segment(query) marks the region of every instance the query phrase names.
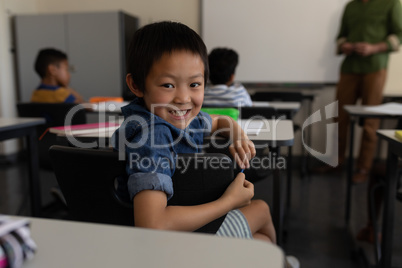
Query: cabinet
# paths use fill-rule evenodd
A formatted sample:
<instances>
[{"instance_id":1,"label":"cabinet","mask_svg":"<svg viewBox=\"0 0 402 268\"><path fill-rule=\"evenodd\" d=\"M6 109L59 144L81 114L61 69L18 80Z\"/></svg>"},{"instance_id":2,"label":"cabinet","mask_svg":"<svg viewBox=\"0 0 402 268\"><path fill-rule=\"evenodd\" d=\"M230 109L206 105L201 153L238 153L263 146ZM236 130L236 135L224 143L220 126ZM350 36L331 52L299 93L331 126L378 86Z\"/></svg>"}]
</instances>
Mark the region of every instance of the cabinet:
<instances>
[{"instance_id":1,"label":"cabinet","mask_svg":"<svg viewBox=\"0 0 402 268\"><path fill-rule=\"evenodd\" d=\"M111 12L81 13L27 15L17 15L14 19L15 55L17 74L19 101L25 102L30 100L32 92L39 84L40 79L34 70L34 62L39 50L47 47L59 49L67 53L71 70L71 76L70 85L87 100L93 96L122 96L126 99L130 97L129 91L125 83L126 67L125 59L131 37L138 28L138 19L121 11L113 11Z\"/></svg>"}]
</instances>

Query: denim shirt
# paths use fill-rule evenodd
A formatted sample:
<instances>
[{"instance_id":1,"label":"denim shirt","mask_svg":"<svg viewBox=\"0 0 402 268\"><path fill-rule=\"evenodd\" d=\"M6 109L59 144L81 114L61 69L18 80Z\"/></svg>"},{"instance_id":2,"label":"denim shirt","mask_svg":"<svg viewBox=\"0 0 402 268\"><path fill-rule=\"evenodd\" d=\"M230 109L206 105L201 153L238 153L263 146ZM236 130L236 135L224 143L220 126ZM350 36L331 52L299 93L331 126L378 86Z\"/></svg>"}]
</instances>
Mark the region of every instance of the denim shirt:
<instances>
[{"instance_id":1,"label":"denim shirt","mask_svg":"<svg viewBox=\"0 0 402 268\"><path fill-rule=\"evenodd\" d=\"M166 193L168 200L173 196L173 184L171 178L175 171L176 158L178 153L195 153L200 152L200 145L202 145L204 136L210 135L212 123L212 119L208 114L201 112L195 117L186 129L180 129L167 122L158 116L153 114L147 110L142 99L136 99L128 105L121 108L125 120L118 130L113 134L112 141L114 149L121 151L125 150L127 178L119 180L119 192L127 190L131 201L136 194L143 190L158 190Z\"/></svg>"}]
</instances>

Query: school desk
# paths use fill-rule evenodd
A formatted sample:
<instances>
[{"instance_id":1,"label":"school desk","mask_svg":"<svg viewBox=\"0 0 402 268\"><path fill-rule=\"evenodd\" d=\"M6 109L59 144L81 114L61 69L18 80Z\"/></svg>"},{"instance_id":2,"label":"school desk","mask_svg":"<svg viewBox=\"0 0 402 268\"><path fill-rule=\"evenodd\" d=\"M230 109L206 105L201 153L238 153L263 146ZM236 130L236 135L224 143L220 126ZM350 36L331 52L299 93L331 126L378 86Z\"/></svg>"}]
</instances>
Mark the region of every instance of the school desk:
<instances>
[{"instance_id":1,"label":"school desk","mask_svg":"<svg viewBox=\"0 0 402 268\"><path fill-rule=\"evenodd\" d=\"M32 259L25 262L22 268L34 268L55 267L59 268L86 267L108 268L113 267L168 267L183 268L192 267L197 268L214 267L218 268L227 267L239 268L250 267L262 267L283 268L284 255L281 249L277 246L266 242L253 240L229 238L223 238L207 234L198 234L186 232L163 231L132 227L77 222L34 218L28 218L31 223L31 236L37 246L37 251ZM16 219L21 219L21 217L10 217Z\"/></svg>"},{"instance_id":2,"label":"school desk","mask_svg":"<svg viewBox=\"0 0 402 268\"><path fill-rule=\"evenodd\" d=\"M354 105L345 105L344 108L350 117L349 134L349 155L347 167L347 188L346 190L347 196L345 212L345 219L348 224L350 217L351 192L352 184L352 179L354 167L354 156L353 152L354 146L354 132L356 123L358 122L362 125L364 123L364 119L369 118L378 118L382 119L389 118L397 118L402 116L402 112L400 113L396 112L390 113L368 110L367 108L371 108L376 106Z\"/></svg>"},{"instance_id":3,"label":"school desk","mask_svg":"<svg viewBox=\"0 0 402 268\"><path fill-rule=\"evenodd\" d=\"M0 141L16 138L25 138L27 142L28 158L29 176L29 180L31 207L31 212L33 216L40 216L41 208L41 199L39 175L38 146L37 126L40 125L45 124L45 118L6 118L0 117Z\"/></svg>"},{"instance_id":4,"label":"school desk","mask_svg":"<svg viewBox=\"0 0 402 268\"><path fill-rule=\"evenodd\" d=\"M395 130L378 130L377 134L379 138L386 141L388 145L387 161L385 183L386 183L384 195L384 205L382 223L382 239L379 260L380 267L385 268L391 267L392 261L392 250L394 231L394 220L395 208L396 194L398 175L398 158L402 156L402 139L396 138L395 135Z\"/></svg>"}]
</instances>

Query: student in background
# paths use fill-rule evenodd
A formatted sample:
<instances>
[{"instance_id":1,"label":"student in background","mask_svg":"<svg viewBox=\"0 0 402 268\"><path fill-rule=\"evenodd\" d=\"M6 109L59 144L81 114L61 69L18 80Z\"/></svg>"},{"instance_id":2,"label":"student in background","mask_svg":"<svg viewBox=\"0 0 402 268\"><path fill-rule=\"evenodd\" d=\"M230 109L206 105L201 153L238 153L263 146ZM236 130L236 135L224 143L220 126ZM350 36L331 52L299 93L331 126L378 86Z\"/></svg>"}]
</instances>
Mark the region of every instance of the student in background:
<instances>
[{"instance_id":1,"label":"student in background","mask_svg":"<svg viewBox=\"0 0 402 268\"><path fill-rule=\"evenodd\" d=\"M204 106L215 106L219 107L228 106L234 107L241 106L251 106L252 102L249 94L242 84L238 83L235 83L235 70L238 64L239 56L234 50L226 48L214 48L208 56L210 71L210 76L209 78L212 85L205 88L204 99Z\"/></svg>"},{"instance_id":2,"label":"student in background","mask_svg":"<svg viewBox=\"0 0 402 268\"><path fill-rule=\"evenodd\" d=\"M347 4L342 17L339 33L337 37L337 53L345 55L340 72L340 77L337 87L336 97L339 107L339 113L338 120L339 124L338 155L339 165L336 169L340 169L344 163L349 122L348 113L343 109L343 105L353 105L360 97L362 105L378 105L382 103L383 91L386 79L389 53L398 50L402 39L402 15L401 4L399 0L354 0ZM379 126L379 119L368 118L364 120L363 131L357 165L353 178L353 183L361 183L367 181L374 157L377 141L376 131ZM328 166L316 170L320 172L332 172L333 168Z\"/></svg>"},{"instance_id":3,"label":"student in background","mask_svg":"<svg viewBox=\"0 0 402 268\"><path fill-rule=\"evenodd\" d=\"M58 50L50 48L39 50L35 63L35 70L41 79L40 85L37 88L33 93L31 99L32 102L52 103L81 103L84 101L81 95L72 89L68 87L70 79L70 75L67 55L64 53Z\"/></svg>"}]
</instances>

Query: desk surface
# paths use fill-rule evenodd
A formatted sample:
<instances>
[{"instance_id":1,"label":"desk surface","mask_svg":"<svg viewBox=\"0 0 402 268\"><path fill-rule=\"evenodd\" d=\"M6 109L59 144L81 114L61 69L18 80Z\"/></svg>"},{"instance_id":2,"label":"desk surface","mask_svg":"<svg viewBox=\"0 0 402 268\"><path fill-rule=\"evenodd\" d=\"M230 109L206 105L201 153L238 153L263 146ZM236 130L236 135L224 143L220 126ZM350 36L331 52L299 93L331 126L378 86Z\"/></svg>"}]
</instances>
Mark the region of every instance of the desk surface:
<instances>
[{"instance_id":1,"label":"desk surface","mask_svg":"<svg viewBox=\"0 0 402 268\"><path fill-rule=\"evenodd\" d=\"M292 146L294 142L294 137L293 122L290 120L279 120L266 119L262 120L249 120L252 122L259 121L263 121L263 126L260 132L256 135L249 135L249 137L254 143L264 145L265 142L270 146ZM95 130L87 134L74 135L73 131L71 136L66 131L65 135L59 134L61 136L65 136L70 139L69 137L85 138L89 139L98 138L110 138L113 134L117 127L111 127L111 128Z\"/></svg>"},{"instance_id":2,"label":"desk surface","mask_svg":"<svg viewBox=\"0 0 402 268\"><path fill-rule=\"evenodd\" d=\"M257 101L253 101L253 103L252 107L271 107L279 111L283 110L296 111L300 109L301 105L301 103L299 102L271 102Z\"/></svg>"},{"instance_id":3,"label":"desk surface","mask_svg":"<svg viewBox=\"0 0 402 268\"><path fill-rule=\"evenodd\" d=\"M37 251L33 259L26 262L22 268L32 268L55 267L61 268L82 267L166 267L184 268L191 267L237 267L241 268L248 267L283 267L283 251L275 245L260 241L229 238L222 238L211 235L166 231L161 231L131 227L116 226L34 218L29 218L31 222L31 235L37 246Z\"/></svg>"},{"instance_id":4,"label":"desk surface","mask_svg":"<svg viewBox=\"0 0 402 268\"><path fill-rule=\"evenodd\" d=\"M277 146L292 146L294 141L294 135L293 122L290 120L273 120L266 119L262 120L252 120L255 121L263 121L263 126L261 130L258 135L249 135L249 139L256 143L260 144L266 142L268 142L270 146L276 145ZM246 131L247 134L247 130Z\"/></svg>"},{"instance_id":5,"label":"desk surface","mask_svg":"<svg viewBox=\"0 0 402 268\"><path fill-rule=\"evenodd\" d=\"M381 137L390 142L401 145L402 147L402 140L398 139L395 135L395 131L397 130L393 129L392 130L386 129L388 130L377 130L377 135Z\"/></svg>"},{"instance_id":6,"label":"desk surface","mask_svg":"<svg viewBox=\"0 0 402 268\"><path fill-rule=\"evenodd\" d=\"M355 105L345 105L344 108L351 116L368 117L376 117L380 118L393 117L397 117L402 115L402 113L400 114L393 114L377 112L366 110L369 107L373 107L375 106Z\"/></svg>"},{"instance_id":7,"label":"desk surface","mask_svg":"<svg viewBox=\"0 0 402 268\"><path fill-rule=\"evenodd\" d=\"M44 118L2 118L4 117L0 118L0 131L6 131L18 129L28 127L40 125L45 123L46 122Z\"/></svg>"}]
</instances>

